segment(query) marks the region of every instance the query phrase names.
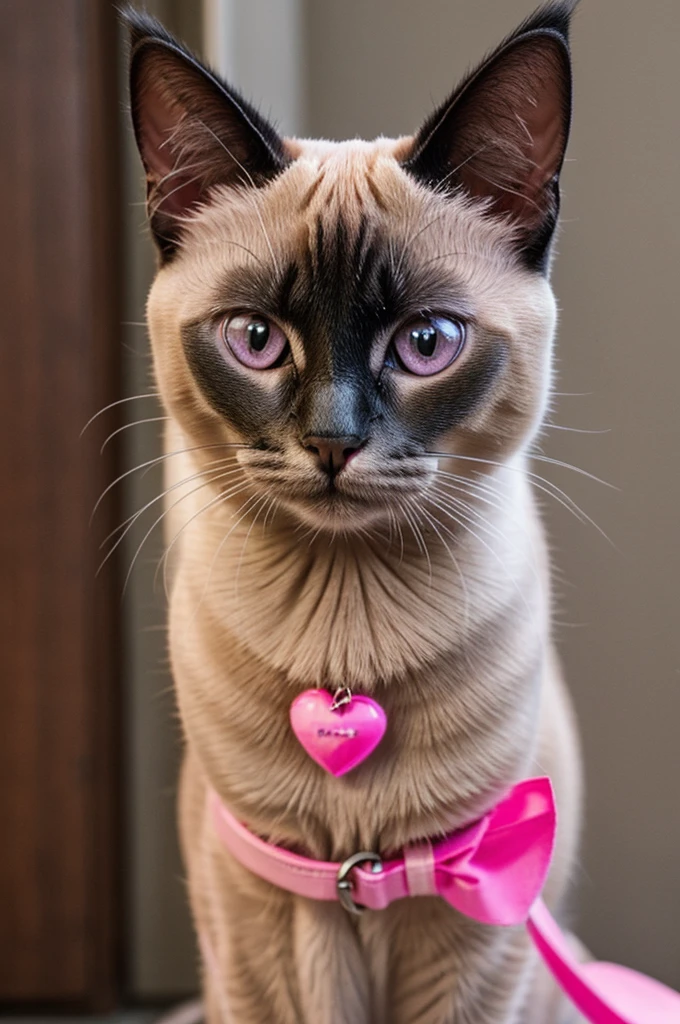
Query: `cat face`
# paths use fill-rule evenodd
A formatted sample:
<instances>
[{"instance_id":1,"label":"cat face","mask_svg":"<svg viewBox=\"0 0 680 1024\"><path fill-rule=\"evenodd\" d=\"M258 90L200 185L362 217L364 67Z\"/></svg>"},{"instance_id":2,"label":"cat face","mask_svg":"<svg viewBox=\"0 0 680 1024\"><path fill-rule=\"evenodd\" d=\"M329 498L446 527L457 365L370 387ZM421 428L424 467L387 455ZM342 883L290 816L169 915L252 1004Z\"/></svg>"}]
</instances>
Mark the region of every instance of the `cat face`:
<instances>
[{"instance_id":1,"label":"cat face","mask_svg":"<svg viewBox=\"0 0 680 1024\"><path fill-rule=\"evenodd\" d=\"M442 456L456 454L456 472L479 471L482 458L496 464L527 444L540 420L548 391L555 304L545 276L558 205L557 179L567 139L570 79L566 38L567 10L553 5L524 26L475 72L414 138L342 143L283 140L238 96L229 91L147 18L133 24L132 96L136 133L148 175L150 216L162 263L148 303L157 377L164 400L192 445L214 454L220 444L238 443L237 457L255 493L267 494L312 526L349 532L386 517L408 516L410 503L426 494Z\"/></svg>"}]
</instances>

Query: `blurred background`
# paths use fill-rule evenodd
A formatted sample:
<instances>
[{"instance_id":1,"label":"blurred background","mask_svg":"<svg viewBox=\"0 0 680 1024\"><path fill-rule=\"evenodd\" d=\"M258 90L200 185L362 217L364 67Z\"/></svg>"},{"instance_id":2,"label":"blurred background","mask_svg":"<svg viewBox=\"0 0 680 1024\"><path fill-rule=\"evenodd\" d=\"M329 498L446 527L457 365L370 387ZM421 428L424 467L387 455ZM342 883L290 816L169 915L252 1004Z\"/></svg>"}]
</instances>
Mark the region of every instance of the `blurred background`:
<instances>
[{"instance_id":1,"label":"blurred background","mask_svg":"<svg viewBox=\"0 0 680 1024\"><path fill-rule=\"evenodd\" d=\"M162 548L157 529L138 547L159 513L153 505L98 572L108 533L159 492L162 423L147 355L144 302L155 260L144 219L143 177L126 116L125 39L109 0L0 0L2 275L0 366L1 559L0 794L0 1003L4 1012L96 1013L165 1005L196 990L196 962L175 835L174 806L179 737L166 661L163 586L153 579ZM597 956L629 963L680 989L680 664L678 508L680 504L679 313L680 5L674 0L622 5L616 0L583 0L574 24L575 123L564 176L563 222L553 280L561 313L556 401L544 434L535 470L562 488L612 541L542 494L556 566L555 629L581 725L587 778L587 817L578 880L580 933ZM145 6L241 88L288 133L336 138L410 133L471 65L532 10L532 0L158 0ZM96 418L80 440L81 429L94 412L124 399ZM612 490L558 461L611 481ZM98 495L118 477L91 521Z\"/></svg>"}]
</instances>

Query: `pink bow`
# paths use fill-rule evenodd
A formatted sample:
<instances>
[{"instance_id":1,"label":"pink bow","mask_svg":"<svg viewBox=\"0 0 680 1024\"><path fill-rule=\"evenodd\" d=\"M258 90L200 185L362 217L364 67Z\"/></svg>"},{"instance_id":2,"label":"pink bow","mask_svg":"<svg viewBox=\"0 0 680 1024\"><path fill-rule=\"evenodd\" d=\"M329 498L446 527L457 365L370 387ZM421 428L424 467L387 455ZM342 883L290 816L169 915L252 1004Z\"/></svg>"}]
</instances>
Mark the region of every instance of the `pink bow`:
<instances>
[{"instance_id":1,"label":"pink bow","mask_svg":"<svg viewBox=\"0 0 680 1024\"><path fill-rule=\"evenodd\" d=\"M498 925L513 925L525 922L532 906L542 890L550 864L555 840L556 816L553 790L549 778L533 778L520 783L484 817L470 827L439 844L417 844L418 857L431 862L433 883L429 894L440 896L465 915L483 923ZM411 874L414 858L411 851L406 851L407 876ZM429 870L424 864L420 868L424 874Z\"/></svg>"}]
</instances>

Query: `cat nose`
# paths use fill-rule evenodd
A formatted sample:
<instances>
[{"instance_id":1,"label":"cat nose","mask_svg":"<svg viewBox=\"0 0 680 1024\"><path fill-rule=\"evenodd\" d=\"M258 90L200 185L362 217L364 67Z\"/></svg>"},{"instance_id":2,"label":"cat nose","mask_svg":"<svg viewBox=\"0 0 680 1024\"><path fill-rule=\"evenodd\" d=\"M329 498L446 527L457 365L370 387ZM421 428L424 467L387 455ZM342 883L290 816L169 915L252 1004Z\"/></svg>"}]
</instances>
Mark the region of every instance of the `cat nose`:
<instances>
[{"instance_id":1,"label":"cat nose","mask_svg":"<svg viewBox=\"0 0 680 1024\"><path fill-rule=\"evenodd\" d=\"M332 476L336 475L363 446L365 439L355 435L335 437L309 435L302 439L302 446L313 455L315 455L321 468Z\"/></svg>"}]
</instances>

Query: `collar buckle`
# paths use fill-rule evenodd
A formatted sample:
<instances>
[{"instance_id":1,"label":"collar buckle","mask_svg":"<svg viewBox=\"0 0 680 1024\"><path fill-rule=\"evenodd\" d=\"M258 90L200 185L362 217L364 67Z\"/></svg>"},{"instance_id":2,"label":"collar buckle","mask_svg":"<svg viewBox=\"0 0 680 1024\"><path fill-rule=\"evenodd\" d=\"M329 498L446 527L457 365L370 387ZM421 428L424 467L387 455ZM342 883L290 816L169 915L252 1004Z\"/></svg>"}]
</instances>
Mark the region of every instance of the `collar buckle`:
<instances>
[{"instance_id":1,"label":"collar buckle","mask_svg":"<svg viewBox=\"0 0 680 1024\"><path fill-rule=\"evenodd\" d=\"M336 888L339 900L343 907L350 913L357 916L362 914L366 908L354 902L353 895L354 885L350 876L351 871L357 866L370 863L372 873L380 873L383 868L381 858L375 853L368 851L361 851L352 855L341 864L336 875Z\"/></svg>"}]
</instances>

